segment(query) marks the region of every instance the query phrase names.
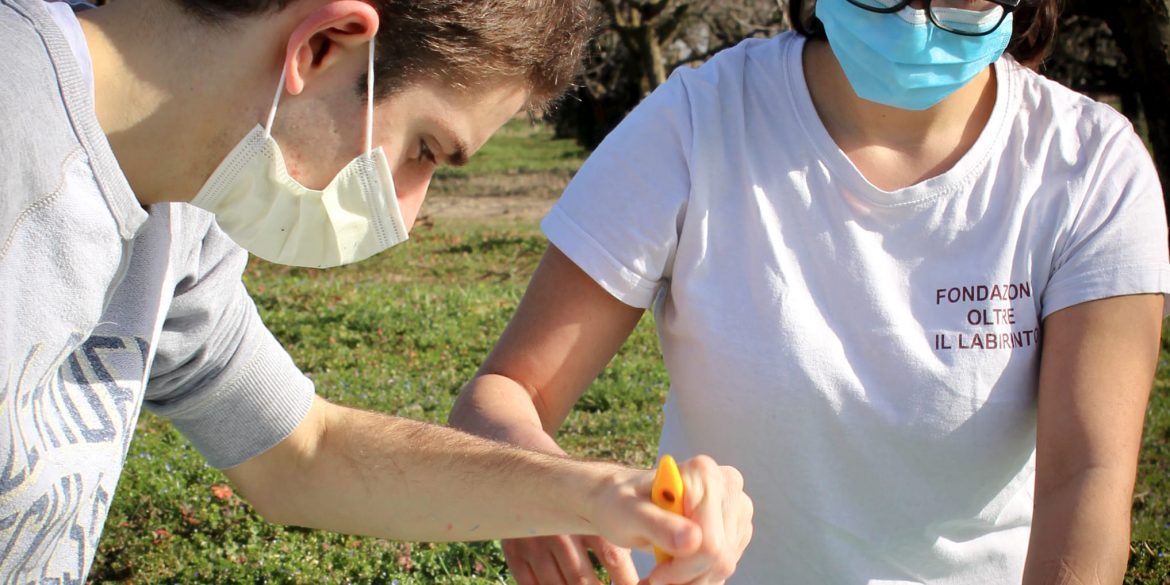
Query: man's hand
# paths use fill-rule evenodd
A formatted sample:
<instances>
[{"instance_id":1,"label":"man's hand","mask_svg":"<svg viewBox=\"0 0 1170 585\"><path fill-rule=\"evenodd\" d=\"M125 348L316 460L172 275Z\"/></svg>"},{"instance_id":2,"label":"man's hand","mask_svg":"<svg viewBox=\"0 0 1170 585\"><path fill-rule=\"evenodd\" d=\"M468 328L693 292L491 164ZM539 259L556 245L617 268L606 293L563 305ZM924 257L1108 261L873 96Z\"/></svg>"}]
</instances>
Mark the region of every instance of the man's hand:
<instances>
[{"instance_id":1,"label":"man's hand","mask_svg":"<svg viewBox=\"0 0 1170 585\"><path fill-rule=\"evenodd\" d=\"M710 457L699 456L681 463L680 468L684 484L684 515L698 525L700 530L700 541L691 553L674 552L672 560L658 565L647 578L652 585L673 584L714 585L724 583L733 573L752 536L753 502L743 490L743 476L733 467L717 465Z\"/></svg>"}]
</instances>

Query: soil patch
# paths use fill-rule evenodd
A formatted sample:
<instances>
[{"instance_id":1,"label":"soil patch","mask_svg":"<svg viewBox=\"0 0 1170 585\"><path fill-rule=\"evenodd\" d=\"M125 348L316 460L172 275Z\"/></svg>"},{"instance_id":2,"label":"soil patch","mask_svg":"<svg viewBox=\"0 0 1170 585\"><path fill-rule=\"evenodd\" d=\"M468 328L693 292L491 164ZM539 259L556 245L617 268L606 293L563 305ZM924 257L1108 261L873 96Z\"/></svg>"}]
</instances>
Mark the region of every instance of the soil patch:
<instances>
[{"instance_id":1,"label":"soil patch","mask_svg":"<svg viewBox=\"0 0 1170 585\"><path fill-rule=\"evenodd\" d=\"M571 177L571 173L563 171L541 171L483 175L473 177L453 176L439 177L434 180L421 212L422 218L439 219L524 220L538 220L545 215L559 196Z\"/></svg>"}]
</instances>

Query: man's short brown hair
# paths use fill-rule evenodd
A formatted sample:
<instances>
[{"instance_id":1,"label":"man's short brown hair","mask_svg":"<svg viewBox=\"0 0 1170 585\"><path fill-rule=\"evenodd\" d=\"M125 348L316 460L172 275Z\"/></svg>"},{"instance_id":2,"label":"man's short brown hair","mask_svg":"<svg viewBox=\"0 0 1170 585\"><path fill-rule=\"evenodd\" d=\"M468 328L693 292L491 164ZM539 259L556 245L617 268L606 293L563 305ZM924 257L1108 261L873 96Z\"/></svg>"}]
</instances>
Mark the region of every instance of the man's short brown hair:
<instances>
[{"instance_id":1,"label":"man's short brown hair","mask_svg":"<svg viewBox=\"0 0 1170 585\"><path fill-rule=\"evenodd\" d=\"M532 93L531 106L540 107L561 94L579 75L586 45L596 26L592 0L368 0L379 11L381 23L377 37L375 74L378 99L391 95L411 83L427 79L454 86L471 86L493 79L523 79ZM218 23L280 11L296 0L174 0L187 11L209 23ZM365 88L362 80L359 90L364 96Z\"/></svg>"}]
</instances>

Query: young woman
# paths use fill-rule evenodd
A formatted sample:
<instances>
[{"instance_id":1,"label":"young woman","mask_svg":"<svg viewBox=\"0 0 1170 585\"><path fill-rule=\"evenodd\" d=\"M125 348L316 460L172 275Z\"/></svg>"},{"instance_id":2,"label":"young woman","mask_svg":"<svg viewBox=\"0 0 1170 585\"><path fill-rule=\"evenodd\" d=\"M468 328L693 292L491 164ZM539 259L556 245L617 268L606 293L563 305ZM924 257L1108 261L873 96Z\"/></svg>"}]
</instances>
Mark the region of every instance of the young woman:
<instances>
[{"instance_id":1,"label":"young woman","mask_svg":"<svg viewBox=\"0 0 1170 585\"><path fill-rule=\"evenodd\" d=\"M653 307L672 386L665 407L660 451L683 456L704 453L741 470L756 507L755 537L736 568L729 558L703 582L764 583L1120 583L1126 566L1131 498L1145 406L1155 366L1164 298L1170 287L1165 210L1151 159L1128 122L1110 108L1067 90L1027 67L1041 60L1056 29L1057 2L1002 0L819 0L791 3L796 32L740 44L696 70L682 70L638 107L590 158L542 225L552 243L507 331L455 407L450 420L462 429L536 448L559 451L552 437L578 398L614 354L646 308ZM583 549L597 549L618 583L634 582L631 563L599 539L563 537L505 543L518 583L562 583L589 572ZM656 568L654 582L673 582L687 566Z\"/></svg>"}]
</instances>

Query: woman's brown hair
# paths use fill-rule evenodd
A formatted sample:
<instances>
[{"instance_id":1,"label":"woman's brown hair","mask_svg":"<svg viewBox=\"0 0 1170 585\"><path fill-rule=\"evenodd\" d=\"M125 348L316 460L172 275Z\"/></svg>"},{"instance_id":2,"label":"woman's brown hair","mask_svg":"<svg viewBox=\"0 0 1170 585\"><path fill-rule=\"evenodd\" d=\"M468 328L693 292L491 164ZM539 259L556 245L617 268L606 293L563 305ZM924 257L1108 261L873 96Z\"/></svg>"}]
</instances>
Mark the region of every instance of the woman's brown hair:
<instances>
[{"instance_id":1,"label":"woman's brown hair","mask_svg":"<svg viewBox=\"0 0 1170 585\"><path fill-rule=\"evenodd\" d=\"M1006 51L1018 61L1026 66L1035 68L1046 58L1052 46L1061 9L1061 0L1023 0L1013 14L1013 30L1011 40ZM794 29L802 35L812 38L825 38L823 26L814 14L815 0L808 2L804 0L789 0L788 15Z\"/></svg>"}]
</instances>

